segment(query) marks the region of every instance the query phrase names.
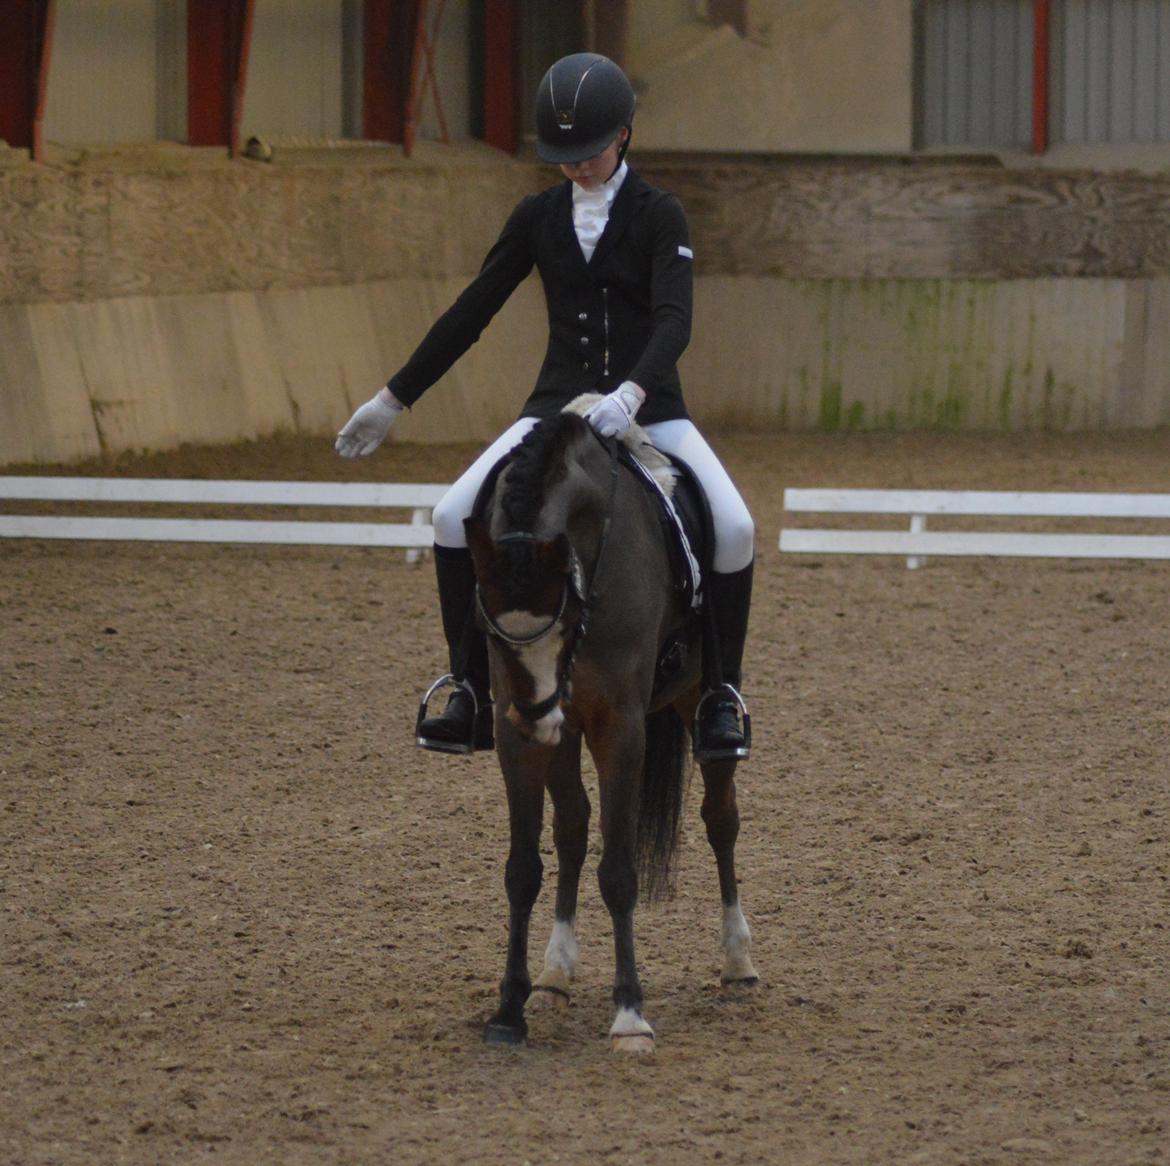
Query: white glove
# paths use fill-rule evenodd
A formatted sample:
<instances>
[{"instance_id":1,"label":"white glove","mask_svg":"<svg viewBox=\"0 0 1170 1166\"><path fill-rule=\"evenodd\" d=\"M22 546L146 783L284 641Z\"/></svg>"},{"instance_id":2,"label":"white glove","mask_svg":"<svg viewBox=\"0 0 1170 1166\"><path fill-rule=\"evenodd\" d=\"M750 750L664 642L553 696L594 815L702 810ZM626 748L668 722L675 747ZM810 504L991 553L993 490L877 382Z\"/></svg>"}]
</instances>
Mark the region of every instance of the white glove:
<instances>
[{"instance_id":1,"label":"white glove","mask_svg":"<svg viewBox=\"0 0 1170 1166\"><path fill-rule=\"evenodd\" d=\"M351 458L370 455L382 443L394 422L405 409L385 386L371 399L359 407L339 433L335 442L335 450L344 457Z\"/></svg>"},{"instance_id":2,"label":"white glove","mask_svg":"<svg viewBox=\"0 0 1170 1166\"><path fill-rule=\"evenodd\" d=\"M590 408L584 415L597 433L604 437L619 435L629 429L640 406L645 401L645 392L632 381L625 381L616 389L604 397Z\"/></svg>"}]
</instances>

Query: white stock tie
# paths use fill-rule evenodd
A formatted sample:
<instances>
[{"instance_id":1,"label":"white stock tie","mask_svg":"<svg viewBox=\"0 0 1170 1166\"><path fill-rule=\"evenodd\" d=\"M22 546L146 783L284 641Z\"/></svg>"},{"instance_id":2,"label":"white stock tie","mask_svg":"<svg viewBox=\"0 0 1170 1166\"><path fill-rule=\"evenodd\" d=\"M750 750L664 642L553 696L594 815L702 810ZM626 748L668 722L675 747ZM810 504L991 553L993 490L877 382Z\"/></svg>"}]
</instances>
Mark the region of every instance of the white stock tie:
<instances>
[{"instance_id":1,"label":"white stock tie","mask_svg":"<svg viewBox=\"0 0 1170 1166\"><path fill-rule=\"evenodd\" d=\"M611 205L629 169L624 161L608 181L595 191L587 191L575 184L572 191L574 228L586 262L590 261L608 220Z\"/></svg>"}]
</instances>

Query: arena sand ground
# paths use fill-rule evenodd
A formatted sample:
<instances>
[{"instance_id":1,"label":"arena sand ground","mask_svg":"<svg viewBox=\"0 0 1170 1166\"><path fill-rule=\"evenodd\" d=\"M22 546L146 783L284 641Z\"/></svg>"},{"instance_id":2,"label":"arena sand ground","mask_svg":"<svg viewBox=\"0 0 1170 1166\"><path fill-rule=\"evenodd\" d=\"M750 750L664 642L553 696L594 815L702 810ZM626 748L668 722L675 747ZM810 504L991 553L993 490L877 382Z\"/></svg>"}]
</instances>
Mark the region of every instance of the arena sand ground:
<instances>
[{"instance_id":1,"label":"arena sand ground","mask_svg":"<svg viewBox=\"0 0 1170 1166\"><path fill-rule=\"evenodd\" d=\"M740 773L742 890L763 982L753 993L719 991L717 883L691 790L675 899L638 913L639 959L659 1052L639 1061L607 1052L612 954L591 853L581 899L582 964L572 1009L533 1015L531 1048L512 1053L479 1044L503 962L506 817L495 757L456 760L413 749L410 732L420 690L442 665L432 574L395 551L25 542L0 544L0 965L0 1162L23 1165L201 1161L308 1163L1133 1163L1165 1161L1170 1140L1169 854L1170 564L941 558L912 573L897 559L781 557L776 549L783 485L1166 491L1167 434L733 437L716 442L757 514L760 563L747 670L757 749ZM123 474L450 481L471 448L394 446L356 468L335 458L327 442L290 439L82 467ZM547 883L533 930L538 953L552 914Z\"/></svg>"}]
</instances>

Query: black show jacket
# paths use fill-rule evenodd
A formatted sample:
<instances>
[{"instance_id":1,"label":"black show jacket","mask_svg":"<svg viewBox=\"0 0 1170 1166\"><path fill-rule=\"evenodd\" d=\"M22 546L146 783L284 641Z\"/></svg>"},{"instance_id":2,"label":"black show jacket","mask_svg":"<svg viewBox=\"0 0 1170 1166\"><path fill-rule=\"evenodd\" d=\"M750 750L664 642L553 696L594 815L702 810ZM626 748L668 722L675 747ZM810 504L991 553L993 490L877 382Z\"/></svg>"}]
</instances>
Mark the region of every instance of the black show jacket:
<instances>
[{"instance_id":1,"label":"black show jacket","mask_svg":"<svg viewBox=\"0 0 1170 1166\"><path fill-rule=\"evenodd\" d=\"M610 208L610 216L590 262L585 261L573 226L571 185L568 181L522 200L513 211L475 279L435 323L404 367L387 384L403 405L412 405L478 338L521 281L536 267L543 282L549 322L549 343L536 384L519 415L541 418L555 413L581 392L607 392L629 379L647 392L637 420L646 423L687 417L676 365L691 336L693 266L686 217L676 197L652 187L630 169Z\"/></svg>"}]
</instances>

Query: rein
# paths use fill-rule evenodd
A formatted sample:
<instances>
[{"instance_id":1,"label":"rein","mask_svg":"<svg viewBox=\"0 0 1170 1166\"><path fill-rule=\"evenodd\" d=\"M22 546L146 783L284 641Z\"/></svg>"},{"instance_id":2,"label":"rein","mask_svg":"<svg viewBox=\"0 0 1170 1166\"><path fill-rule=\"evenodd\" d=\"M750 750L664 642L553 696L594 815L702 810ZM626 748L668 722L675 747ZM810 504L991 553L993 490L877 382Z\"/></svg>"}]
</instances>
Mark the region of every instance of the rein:
<instances>
[{"instance_id":1,"label":"rein","mask_svg":"<svg viewBox=\"0 0 1170 1166\"><path fill-rule=\"evenodd\" d=\"M596 583L608 544L619 473L617 443L615 438L604 439L594 434L606 446L609 456L609 487L601 535L591 577L586 588L584 569L575 549L571 550L570 570L564 584L558 609L546 625L530 635L518 637L506 632L484 608L480 587L476 585L476 607L489 636L509 646L517 648L529 646L540 641L559 627L571 593L579 601L580 609L573 630L563 671L552 694L538 702L531 704L513 700L516 710L530 723L536 722L553 710L562 699L568 699L571 692L571 676L577 652L587 632L597 597ZM532 532L510 532L496 541L499 546L514 543L537 543L541 540Z\"/></svg>"}]
</instances>

